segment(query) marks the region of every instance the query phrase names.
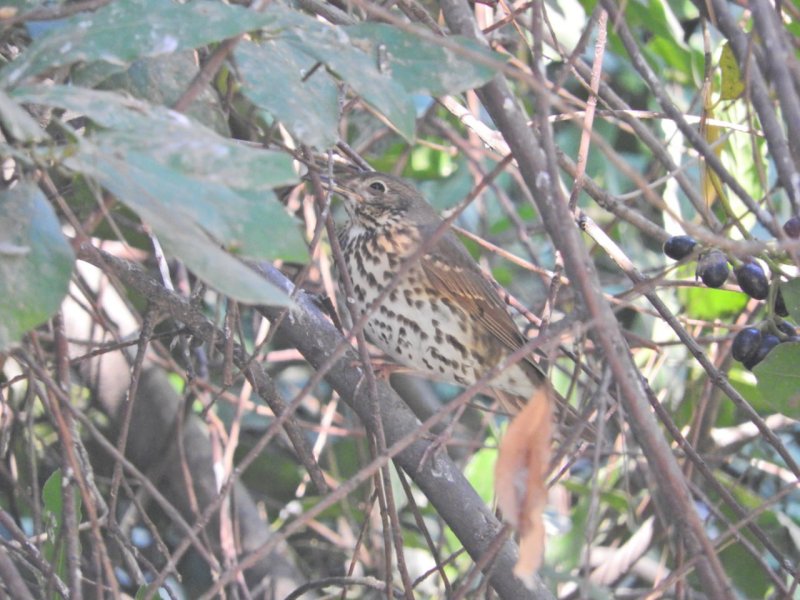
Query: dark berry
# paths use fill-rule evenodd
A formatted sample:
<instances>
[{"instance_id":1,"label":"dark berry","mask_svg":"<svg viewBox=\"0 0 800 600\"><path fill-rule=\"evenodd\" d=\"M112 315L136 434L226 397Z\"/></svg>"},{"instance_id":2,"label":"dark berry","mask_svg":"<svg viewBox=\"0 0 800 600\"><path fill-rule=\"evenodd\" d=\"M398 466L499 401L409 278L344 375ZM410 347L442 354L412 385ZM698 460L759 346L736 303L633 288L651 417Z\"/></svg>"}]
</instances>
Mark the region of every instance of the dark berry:
<instances>
[{"instance_id":1,"label":"dark berry","mask_svg":"<svg viewBox=\"0 0 800 600\"><path fill-rule=\"evenodd\" d=\"M734 271L739 285L743 292L752 298L759 300L767 298L769 290L769 283L765 274L761 266L756 263L744 263L737 267Z\"/></svg>"},{"instance_id":2,"label":"dark berry","mask_svg":"<svg viewBox=\"0 0 800 600\"><path fill-rule=\"evenodd\" d=\"M780 339L776 336L771 334L762 334L761 344L750 358L746 361L744 361L744 365L746 368L751 370L764 359L773 348L780 343Z\"/></svg>"},{"instance_id":3,"label":"dark berry","mask_svg":"<svg viewBox=\"0 0 800 600\"><path fill-rule=\"evenodd\" d=\"M714 249L702 254L698 261L696 272L696 276L700 278L706 286L713 288L719 288L725 283L730 273L730 269L725 254L718 249Z\"/></svg>"},{"instance_id":4,"label":"dark berry","mask_svg":"<svg viewBox=\"0 0 800 600\"><path fill-rule=\"evenodd\" d=\"M747 361L750 357L754 356L761 343L762 336L760 330L754 327L749 327L739 331L733 340L731 350L733 358L738 361L743 362Z\"/></svg>"},{"instance_id":5,"label":"dark berry","mask_svg":"<svg viewBox=\"0 0 800 600\"><path fill-rule=\"evenodd\" d=\"M788 316L788 310L785 304L782 293L779 288L775 297L774 308L775 314L781 317L785 317Z\"/></svg>"},{"instance_id":6,"label":"dark berry","mask_svg":"<svg viewBox=\"0 0 800 600\"><path fill-rule=\"evenodd\" d=\"M680 260L691 254L697 243L692 237L685 235L680 235L676 236L673 236L667 239L663 246L664 254L675 260Z\"/></svg>"},{"instance_id":7,"label":"dark berry","mask_svg":"<svg viewBox=\"0 0 800 600\"><path fill-rule=\"evenodd\" d=\"M783 229L786 235L791 238L796 239L800 238L800 216L793 216L786 221L783 226Z\"/></svg>"},{"instance_id":8,"label":"dark berry","mask_svg":"<svg viewBox=\"0 0 800 600\"><path fill-rule=\"evenodd\" d=\"M775 322L776 327L780 332L784 334L790 338L795 336L797 332L796 333L795 327L786 321L780 319Z\"/></svg>"}]
</instances>

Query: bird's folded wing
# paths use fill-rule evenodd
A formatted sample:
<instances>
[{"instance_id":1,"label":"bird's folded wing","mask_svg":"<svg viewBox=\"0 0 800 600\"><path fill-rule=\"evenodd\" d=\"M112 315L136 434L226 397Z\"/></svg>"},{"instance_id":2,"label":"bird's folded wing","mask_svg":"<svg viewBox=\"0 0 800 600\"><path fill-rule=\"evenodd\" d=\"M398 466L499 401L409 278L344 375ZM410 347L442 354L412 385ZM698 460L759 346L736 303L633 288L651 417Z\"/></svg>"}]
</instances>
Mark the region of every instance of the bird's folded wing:
<instances>
[{"instance_id":1,"label":"bird's folded wing","mask_svg":"<svg viewBox=\"0 0 800 600\"><path fill-rule=\"evenodd\" d=\"M423 256L421 261L424 272L435 287L449 297L472 317L476 319L490 332L511 352L516 350L526 342L507 310L506 306L493 286L486 278L459 241L448 236L439 241L432 251ZM533 365L539 370L533 361L527 361Z\"/></svg>"}]
</instances>

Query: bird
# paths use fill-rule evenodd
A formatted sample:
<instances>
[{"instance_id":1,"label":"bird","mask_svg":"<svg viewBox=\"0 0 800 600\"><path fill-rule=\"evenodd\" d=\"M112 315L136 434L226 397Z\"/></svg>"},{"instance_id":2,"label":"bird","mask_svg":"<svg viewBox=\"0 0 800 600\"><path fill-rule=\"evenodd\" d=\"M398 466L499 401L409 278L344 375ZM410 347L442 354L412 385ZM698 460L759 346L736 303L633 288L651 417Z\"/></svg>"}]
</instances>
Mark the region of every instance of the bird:
<instances>
[{"instance_id":1,"label":"bird","mask_svg":"<svg viewBox=\"0 0 800 600\"><path fill-rule=\"evenodd\" d=\"M470 386L527 341L513 320L500 294L455 234L448 229L434 243L426 242L442 224L442 218L415 187L398 177L378 172L363 172L338 177L329 183L334 191L343 198L348 220L336 231L346 270L352 285L352 295L346 301L354 306L356 318L366 314L373 302L394 279L401 266L425 243L425 250L367 319L364 330L367 338L395 362L421 374L463 386ZM493 377L490 383L505 410L515 414L545 381L545 375L531 354Z\"/></svg>"}]
</instances>

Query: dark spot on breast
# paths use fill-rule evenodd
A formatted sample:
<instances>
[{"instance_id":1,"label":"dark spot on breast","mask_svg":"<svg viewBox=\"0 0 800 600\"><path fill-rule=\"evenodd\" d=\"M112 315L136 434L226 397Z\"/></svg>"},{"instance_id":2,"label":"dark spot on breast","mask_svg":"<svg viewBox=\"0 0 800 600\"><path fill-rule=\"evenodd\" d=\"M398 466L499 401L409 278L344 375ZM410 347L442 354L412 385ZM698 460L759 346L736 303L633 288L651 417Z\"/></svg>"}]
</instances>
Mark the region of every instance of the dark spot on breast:
<instances>
[{"instance_id":1,"label":"dark spot on breast","mask_svg":"<svg viewBox=\"0 0 800 600\"><path fill-rule=\"evenodd\" d=\"M466 347L461 343L453 336L448 334L446 337L446 341L452 346L460 353L463 358L466 358L468 353Z\"/></svg>"},{"instance_id":2,"label":"dark spot on breast","mask_svg":"<svg viewBox=\"0 0 800 600\"><path fill-rule=\"evenodd\" d=\"M363 288L359 285L357 284L355 285L354 286L354 292L359 301L363 303L365 300L365 292Z\"/></svg>"}]
</instances>

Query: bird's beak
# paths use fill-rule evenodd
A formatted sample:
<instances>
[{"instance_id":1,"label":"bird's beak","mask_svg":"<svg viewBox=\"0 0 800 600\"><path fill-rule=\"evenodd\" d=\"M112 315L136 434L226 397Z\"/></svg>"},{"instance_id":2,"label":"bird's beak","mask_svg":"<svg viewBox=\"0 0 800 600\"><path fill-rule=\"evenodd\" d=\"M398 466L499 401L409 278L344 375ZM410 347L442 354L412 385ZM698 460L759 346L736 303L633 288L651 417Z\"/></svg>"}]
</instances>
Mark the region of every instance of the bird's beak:
<instances>
[{"instance_id":1,"label":"bird's beak","mask_svg":"<svg viewBox=\"0 0 800 600\"><path fill-rule=\"evenodd\" d=\"M350 188L343 186L334 179L320 173L319 178L322 184L335 193L349 200L352 200L359 203L363 202L363 196L355 192ZM310 177L306 174L303 178L310 181Z\"/></svg>"},{"instance_id":2,"label":"bird's beak","mask_svg":"<svg viewBox=\"0 0 800 600\"><path fill-rule=\"evenodd\" d=\"M363 196L355 192L350 188L344 186L334 180L327 180L326 183L329 187L334 192L340 195L345 199L354 201L359 203L363 202Z\"/></svg>"}]
</instances>

